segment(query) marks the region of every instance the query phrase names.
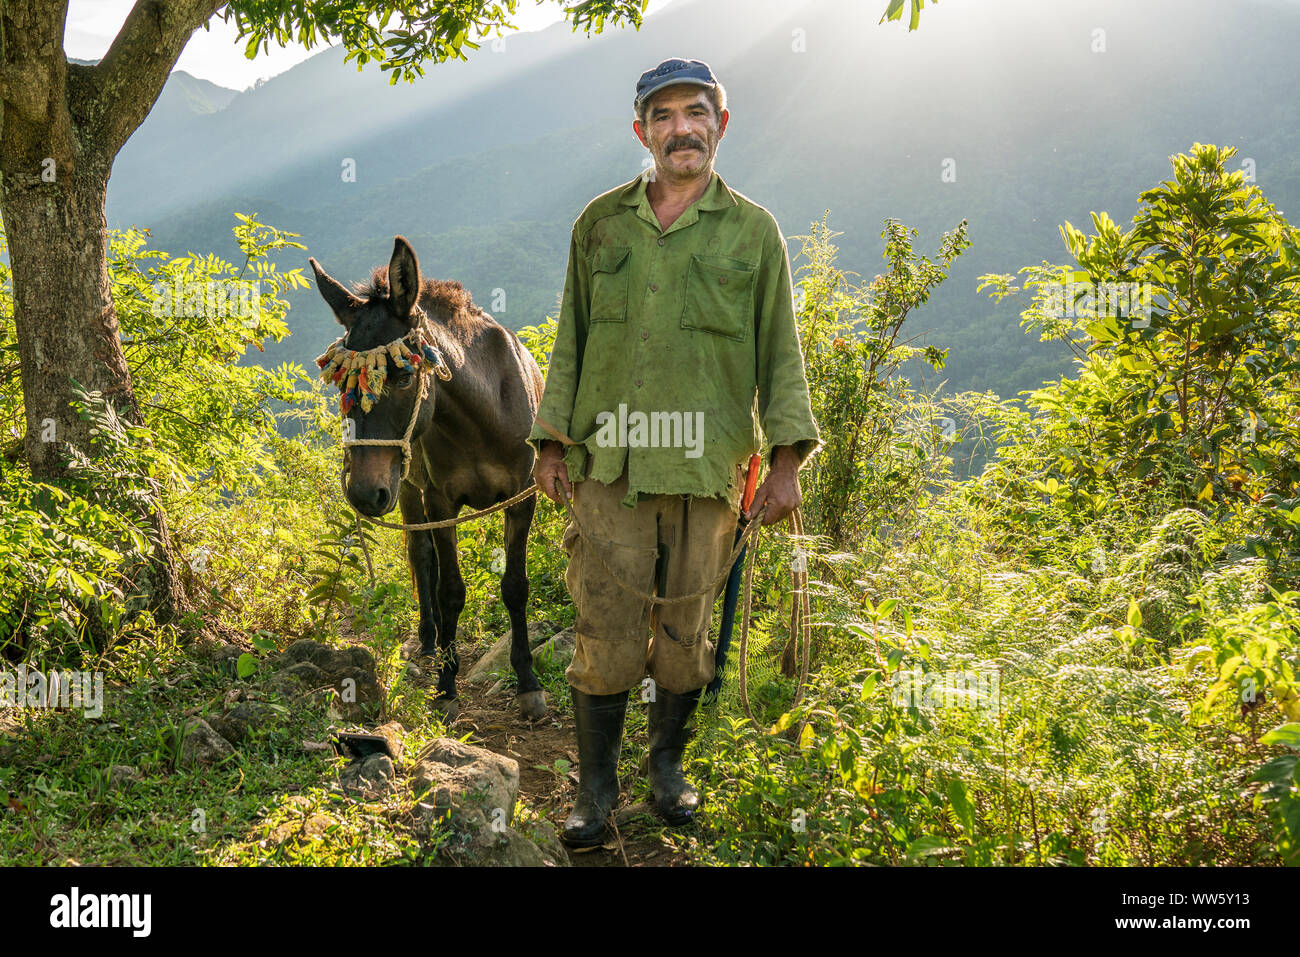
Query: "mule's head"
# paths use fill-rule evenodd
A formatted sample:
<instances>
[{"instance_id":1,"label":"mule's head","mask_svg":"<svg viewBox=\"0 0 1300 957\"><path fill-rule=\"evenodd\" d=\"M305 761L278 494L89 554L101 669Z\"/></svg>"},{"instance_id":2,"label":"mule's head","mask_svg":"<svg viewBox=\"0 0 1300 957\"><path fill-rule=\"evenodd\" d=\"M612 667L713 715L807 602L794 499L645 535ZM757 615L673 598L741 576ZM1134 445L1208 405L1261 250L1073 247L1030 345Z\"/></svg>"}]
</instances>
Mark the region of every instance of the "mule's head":
<instances>
[{"instance_id":1,"label":"mule's head","mask_svg":"<svg viewBox=\"0 0 1300 957\"><path fill-rule=\"evenodd\" d=\"M357 286L355 294L327 274L314 258L309 259L320 293L347 332L342 345L359 353L403 339L418 325L420 313L417 307L421 284L418 262L410 243L398 235L388 267L375 269L368 284ZM353 439L401 440L419 403L420 405L411 445L432 419L435 391L430 382L425 399L420 403L420 375L404 370L391 361L387 366L388 377L381 395L367 412L357 403L347 412ZM402 479L403 459L401 447L394 445L377 446L351 445L351 466L346 492L348 499L359 512L371 517L383 516L396 505ZM350 429L345 422L345 437Z\"/></svg>"}]
</instances>

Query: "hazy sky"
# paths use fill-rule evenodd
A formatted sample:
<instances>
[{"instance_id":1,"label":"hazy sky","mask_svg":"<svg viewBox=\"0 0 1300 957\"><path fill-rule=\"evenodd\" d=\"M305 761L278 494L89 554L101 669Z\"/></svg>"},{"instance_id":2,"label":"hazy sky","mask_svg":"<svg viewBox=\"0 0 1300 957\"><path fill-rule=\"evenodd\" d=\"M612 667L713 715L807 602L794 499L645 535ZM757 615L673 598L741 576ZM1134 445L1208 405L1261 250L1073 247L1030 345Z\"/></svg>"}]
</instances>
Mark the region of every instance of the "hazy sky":
<instances>
[{"instance_id":1,"label":"hazy sky","mask_svg":"<svg viewBox=\"0 0 1300 957\"><path fill-rule=\"evenodd\" d=\"M310 51L298 45L281 48L272 43L268 53L260 54L253 60L246 59L243 52L244 43L236 43L237 30L215 16L209 23L209 29L196 31L179 58L176 68L226 87L241 90L252 86L257 80L282 73L321 50L320 45ZM67 55L83 59L99 59L106 51L136 0L70 0L64 44ZM539 30L563 19L560 3L549 2L539 5L522 0L512 22L523 32ZM650 0L646 15L654 14L673 0Z\"/></svg>"}]
</instances>

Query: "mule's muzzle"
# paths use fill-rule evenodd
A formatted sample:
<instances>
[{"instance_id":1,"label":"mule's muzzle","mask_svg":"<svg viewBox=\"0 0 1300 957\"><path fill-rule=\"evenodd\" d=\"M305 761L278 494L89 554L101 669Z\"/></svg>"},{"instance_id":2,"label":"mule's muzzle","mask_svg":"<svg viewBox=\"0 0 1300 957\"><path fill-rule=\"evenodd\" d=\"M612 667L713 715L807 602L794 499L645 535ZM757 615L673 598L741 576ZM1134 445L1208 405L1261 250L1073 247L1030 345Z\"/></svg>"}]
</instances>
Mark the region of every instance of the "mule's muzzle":
<instances>
[{"instance_id":1,"label":"mule's muzzle","mask_svg":"<svg viewBox=\"0 0 1300 957\"><path fill-rule=\"evenodd\" d=\"M402 457L399 451L387 449L359 449L353 448L346 490L347 499L358 512L370 518L378 518L393 510L396 505L401 482L401 467Z\"/></svg>"}]
</instances>

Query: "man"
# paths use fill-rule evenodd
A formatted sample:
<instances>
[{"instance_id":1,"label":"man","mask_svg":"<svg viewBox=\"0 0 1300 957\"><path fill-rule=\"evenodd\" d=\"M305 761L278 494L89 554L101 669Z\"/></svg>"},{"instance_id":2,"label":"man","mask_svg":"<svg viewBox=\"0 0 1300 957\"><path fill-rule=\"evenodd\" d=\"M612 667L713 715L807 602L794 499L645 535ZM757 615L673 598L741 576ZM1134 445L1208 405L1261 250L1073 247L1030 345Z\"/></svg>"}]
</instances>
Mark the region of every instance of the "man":
<instances>
[{"instance_id":1,"label":"man","mask_svg":"<svg viewBox=\"0 0 1300 957\"><path fill-rule=\"evenodd\" d=\"M562 834L576 848L601 843L619 794L617 767L628 695L649 671L649 774L657 810L672 825L690 821L699 799L681 770L689 720L714 670L714 645L708 634L718 589L685 603L657 604L645 596L690 596L722 573L733 547L744 464L761 446L754 410L771 449L769 474L756 493L751 513L766 504L765 526L784 520L802 501L796 472L821 443L812 414L793 311L790 269L783 236L770 212L727 187L712 167L729 119L724 88L701 60L669 59L642 75L636 89L634 132L654 157L653 175L640 177L592 200L574 224L561 309L545 391L529 441L538 453L534 476L540 490L559 505L569 496L582 530L571 521L562 541L570 559L566 579L576 607L576 650L569 668L579 752L579 794Z\"/></svg>"}]
</instances>

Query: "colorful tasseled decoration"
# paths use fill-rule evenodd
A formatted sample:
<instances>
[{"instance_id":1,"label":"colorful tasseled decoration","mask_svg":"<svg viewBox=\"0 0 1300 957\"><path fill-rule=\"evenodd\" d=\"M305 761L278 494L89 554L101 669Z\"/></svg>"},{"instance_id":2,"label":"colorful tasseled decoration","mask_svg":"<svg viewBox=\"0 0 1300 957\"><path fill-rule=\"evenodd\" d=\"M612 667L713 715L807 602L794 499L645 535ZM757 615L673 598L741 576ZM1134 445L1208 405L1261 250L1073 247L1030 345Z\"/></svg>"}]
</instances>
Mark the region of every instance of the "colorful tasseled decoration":
<instances>
[{"instance_id":1,"label":"colorful tasseled decoration","mask_svg":"<svg viewBox=\"0 0 1300 957\"><path fill-rule=\"evenodd\" d=\"M369 412L382 395L388 374L388 362L390 357L395 367L416 374L422 361L437 369L444 363L441 353L417 333L413 350L403 338L362 352L348 349L342 345L343 338L336 340L316 362L321 369L321 380L335 383L342 390L341 411L345 415L359 402L363 412Z\"/></svg>"}]
</instances>

